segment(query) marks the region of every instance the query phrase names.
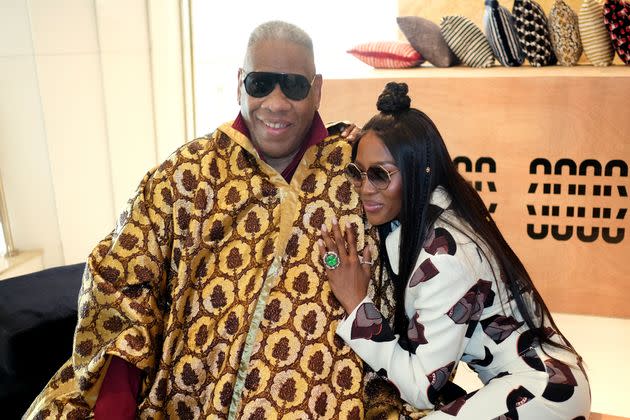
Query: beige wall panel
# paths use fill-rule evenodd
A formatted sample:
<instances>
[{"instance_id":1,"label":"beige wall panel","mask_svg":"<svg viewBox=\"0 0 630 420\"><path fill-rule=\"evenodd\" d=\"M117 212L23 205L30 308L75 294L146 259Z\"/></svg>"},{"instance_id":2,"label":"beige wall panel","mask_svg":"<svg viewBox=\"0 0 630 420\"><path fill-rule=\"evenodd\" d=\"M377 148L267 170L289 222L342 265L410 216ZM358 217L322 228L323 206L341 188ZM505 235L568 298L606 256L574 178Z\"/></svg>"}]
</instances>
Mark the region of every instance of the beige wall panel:
<instances>
[{"instance_id":1,"label":"beige wall panel","mask_svg":"<svg viewBox=\"0 0 630 420\"><path fill-rule=\"evenodd\" d=\"M180 23L180 6L176 0L158 2L147 2L148 26L151 49L151 67L150 74L152 86L157 161L162 162L178 147L188 140L186 136L182 58L182 49Z\"/></svg>"},{"instance_id":2,"label":"beige wall panel","mask_svg":"<svg viewBox=\"0 0 630 420\"><path fill-rule=\"evenodd\" d=\"M630 317L630 266L625 262L630 254L627 207L630 185L628 174L615 169L611 176L595 176L590 168L586 176L570 175L566 167L560 175L553 175L553 169L560 159L571 159L578 167L584 160L594 159L604 168L610 161L621 160L626 167L630 159L630 118L620 118L630 96L630 74L626 67L616 66L604 69L583 66L576 68L499 68L476 70L465 68L437 69L413 69L401 71L373 71L364 79L325 81L321 111L325 121L347 119L363 125L375 111L375 101L387 81L406 81L410 87L412 106L422 109L433 119L441 132L453 157L466 156L473 165L473 172L465 174L469 180L481 182L481 194L487 205L496 204L494 218L509 242L523 261L552 311L609 316ZM530 164L536 158L544 158L551 164L552 174L530 174ZM474 172L474 165L480 157L490 157L496 164L496 172L491 174L485 165L482 172ZM591 243L577 237L578 226L588 235L594 226L600 232ZM545 224L549 231L543 239L533 239L528 233L528 224L539 233ZM604 227L612 238L622 231L625 237L618 243L603 239ZM565 240L553 238L552 225L558 238L572 226L572 236ZM584 185L585 195L579 195L580 185ZM488 182L493 183L497 191L490 191ZM528 205L533 207L535 215L529 214ZM585 217L577 217L582 206ZM558 216L553 216L554 207L558 207ZM570 194L569 188L575 188L576 194ZM611 196L603 196L609 187ZM573 207L573 217L566 214ZM551 191L545 194L545 183Z\"/></svg>"},{"instance_id":3,"label":"beige wall panel","mask_svg":"<svg viewBox=\"0 0 630 420\"><path fill-rule=\"evenodd\" d=\"M47 55L37 56L37 72L47 137L48 152L63 252L66 264L84 261L96 243L110 232L116 217L113 206L112 181L109 160L100 61L98 54L71 54L67 55Z\"/></svg>"},{"instance_id":4,"label":"beige wall panel","mask_svg":"<svg viewBox=\"0 0 630 420\"><path fill-rule=\"evenodd\" d=\"M100 56L104 99L104 106L113 192L114 210L117 215L126 205L127 201L134 193L140 181L148 170L157 164L153 112L153 96L151 84L151 63L148 31L146 2L142 0L109 0L96 2L97 31L101 52Z\"/></svg>"},{"instance_id":5,"label":"beige wall panel","mask_svg":"<svg viewBox=\"0 0 630 420\"><path fill-rule=\"evenodd\" d=\"M95 8L94 1L74 0L61 0L53 2L42 0L32 0L28 2L39 92L45 130L51 181L53 186L58 224L64 260L66 264L84 261L96 242L109 233L114 220L112 186L105 114L101 66Z\"/></svg>"},{"instance_id":6,"label":"beige wall panel","mask_svg":"<svg viewBox=\"0 0 630 420\"><path fill-rule=\"evenodd\" d=\"M47 266L63 265L63 258L53 184L48 157L45 128L39 94L35 63L32 55L17 55L0 58L0 138L0 180L3 184L11 231L17 250L22 251L34 249L43 249L43 259ZM4 28L0 23L0 32Z\"/></svg>"}]
</instances>

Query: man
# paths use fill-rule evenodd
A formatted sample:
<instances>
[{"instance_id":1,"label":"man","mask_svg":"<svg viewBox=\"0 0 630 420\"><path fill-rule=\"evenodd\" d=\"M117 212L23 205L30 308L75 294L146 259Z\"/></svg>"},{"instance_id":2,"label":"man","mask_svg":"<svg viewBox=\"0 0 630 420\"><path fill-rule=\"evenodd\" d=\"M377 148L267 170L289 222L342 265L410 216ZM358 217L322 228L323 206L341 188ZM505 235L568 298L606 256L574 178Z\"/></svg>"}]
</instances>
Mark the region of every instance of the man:
<instances>
[{"instance_id":1,"label":"man","mask_svg":"<svg viewBox=\"0 0 630 420\"><path fill-rule=\"evenodd\" d=\"M294 25L275 21L258 26L250 37L243 66L238 72L240 113L233 123L221 125L214 134L188 143L145 177L111 235L101 241L89 257L79 300L79 316L72 359L59 370L29 409L26 418L83 418L95 414L96 418L336 418L363 418L362 363L335 334L335 327L344 312L331 293L316 244L321 224L332 216L356 230L360 246L375 243L364 227L357 195L342 173L350 157L350 144L339 135L339 125L326 130L318 114L322 81L315 69L312 44L308 35Z\"/></svg>"}]
</instances>

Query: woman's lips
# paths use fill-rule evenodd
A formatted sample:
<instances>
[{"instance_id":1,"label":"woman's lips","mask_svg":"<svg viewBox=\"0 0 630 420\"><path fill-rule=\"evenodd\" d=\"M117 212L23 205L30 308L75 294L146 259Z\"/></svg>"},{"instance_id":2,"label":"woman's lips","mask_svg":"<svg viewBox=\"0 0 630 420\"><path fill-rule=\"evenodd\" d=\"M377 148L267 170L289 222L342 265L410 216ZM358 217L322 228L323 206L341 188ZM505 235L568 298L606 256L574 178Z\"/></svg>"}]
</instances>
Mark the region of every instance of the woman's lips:
<instances>
[{"instance_id":1,"label":"woman's lips","mask_svg":"<svg viewBox=\"0 0 630 420\"><path fill-rule=\"evenodd\" d=\"M373 202L367 201L368 202L363 202L363 206L365 211L369 213L371 213L379 211L383 206L383 204L377 202Z\"/></svg>"}]
</instances>

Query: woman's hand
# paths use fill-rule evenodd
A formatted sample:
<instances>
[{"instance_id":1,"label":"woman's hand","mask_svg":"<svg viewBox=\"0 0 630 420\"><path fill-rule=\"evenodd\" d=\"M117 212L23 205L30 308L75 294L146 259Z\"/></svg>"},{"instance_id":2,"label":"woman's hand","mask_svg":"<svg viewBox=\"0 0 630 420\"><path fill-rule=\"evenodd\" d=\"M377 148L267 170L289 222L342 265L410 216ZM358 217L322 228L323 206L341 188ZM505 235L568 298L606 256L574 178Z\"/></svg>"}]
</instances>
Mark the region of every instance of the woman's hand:
<instances>
[{"instance_id":1,"label":"woman's hand","mask_svg":"<svg viewBox=\"0 0 630 420\"><path fill-rule=\"evenodd\" d=\"M353 123L349 123L346 127L341 133L341 137L346 139L350 144L354 143L358 138L362 132L362 129L358 127Z\"/></svg>"},{"instance_id":2,"label":"woman's hand","mask_svg":"<svg viewBox=\"0 0 630 420\"><path fill-rule=\"evenodd\" d=\"M341 233L337 220L333 218L332 235L323 224L321 228L321 238L318 243L322 260L327 252L334 252L339 257L339 265L334 269L325 264L327 276L333 293L349 315L366 296L369 282L372 262L369 247L364 247L361 259L355 246L355 235L350 226L346 225L344 234Z\"/></svg>"}]
</instances>

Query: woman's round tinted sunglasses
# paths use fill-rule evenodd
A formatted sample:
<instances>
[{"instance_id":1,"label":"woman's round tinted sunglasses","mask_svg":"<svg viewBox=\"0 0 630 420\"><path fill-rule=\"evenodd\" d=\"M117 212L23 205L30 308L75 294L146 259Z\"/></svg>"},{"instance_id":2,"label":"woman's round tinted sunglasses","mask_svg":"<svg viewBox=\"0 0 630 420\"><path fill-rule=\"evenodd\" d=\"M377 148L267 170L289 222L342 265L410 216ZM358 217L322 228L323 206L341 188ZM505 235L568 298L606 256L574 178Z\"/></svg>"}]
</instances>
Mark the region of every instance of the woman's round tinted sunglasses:
<instances>
[{"instance_id":1,"label":"woman's round tinted sunglasses","mask_svg":"<svg viewBox=\"0 0 630 420\"><path fill-rule=\"evenodd\" d=\"M391 176L399 171L398 169L390 171L379 165L370 166L366 171L361 171L357 165L353 163L349 163L345 169L345 175L357 189L361 188L365 176L370 183L378 190L386 190L391 181Z\"/></svg>"},{"instance_id":2,"label":"woman's round tinted sunglasses","mask_svg":"<svg viewBox=\"0 0 630 420\"><path fill-rule=\"evenodd\" d=\"M310 82L305 76L298 74L279 73L267 72L251 72L246 75L244 82L245 90L250 97L261 98L270 94L275 88L276 84L279 84L282 91L287 98L293 100L297 101L305 99L308 95L312 84L316 76Z\"/></svg>"}]
</instances>

